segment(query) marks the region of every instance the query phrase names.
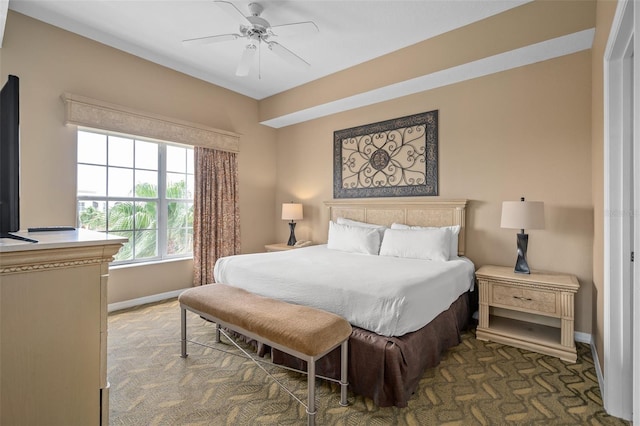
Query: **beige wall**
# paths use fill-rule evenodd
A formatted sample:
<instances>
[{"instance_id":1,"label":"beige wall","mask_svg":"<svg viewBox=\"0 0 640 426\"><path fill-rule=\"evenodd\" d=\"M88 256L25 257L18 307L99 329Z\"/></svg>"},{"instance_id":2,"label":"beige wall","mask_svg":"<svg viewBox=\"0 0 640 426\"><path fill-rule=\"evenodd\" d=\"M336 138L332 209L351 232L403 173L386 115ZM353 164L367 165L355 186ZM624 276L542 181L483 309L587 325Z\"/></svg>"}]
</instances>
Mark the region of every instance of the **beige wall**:
<instances>
[{"instance_id":1,"label":"beige wall","mask_svg":"<svg viewBox=\"0 0 640 426\"><path fill-rule=\"evenodd\" d=\"M602 373L604 373L604 109L603 76L603 58L617 4L616 0L599 0L597 4L596 19L596 32L592 49L592 169L592 195L594 207L593 282L593 318L592 333Z\"/></svg>"},{"instance_id":2,"label":"beige wall","mask_svg":"<svg viewBox=\"0 0 640 426\"><path fill-rule=\"evenodd\" d=\"M21 228L44 225L74 224L76 219L75 128L63 126L63 106L59 95L68 92L241 134L239 164L241 227L243 252L261 251L264 244L273 240L275 215L274 202L276 170L275 143L275 130L259 125L257 101L160 66L13 12L9 11L1 54L0 76L4 82L8 74L19 75L21 83L21 153L22 157L21 190ZM181 261L157 267L132 267L115 270L109 284L109 303L116 302L187 287L192 283L191 261Z\"/></svg>"},{"instance_id":3,"label":"beige wall","mask_svg":"<svg viewBox=\"0 0 640 426\"><path fill-rule=\"evenodd\" d=\"M528 261L533 268L572 273L578 276L581 286L576 299L576 330L591 333L593 214L591 191L591 52L579 53L487 76L281 129L278 133L278 151L277 202L295 199L304 202L304 219L297 226L297 239L312 239L319 242L326 241L328 215L321 202L332 198L332 143L333 131L435 109L439 110L439 189L441 198L465 198L470 200L467 234L467 254L478 267L485 264L513 265L515 261L516 230L500 229L501 201L518 200L520 196L545 202L546 230L530 230ZM284 240L287 234L286 225L276 220L279 239Z\"/></svg>"}]
</instances>

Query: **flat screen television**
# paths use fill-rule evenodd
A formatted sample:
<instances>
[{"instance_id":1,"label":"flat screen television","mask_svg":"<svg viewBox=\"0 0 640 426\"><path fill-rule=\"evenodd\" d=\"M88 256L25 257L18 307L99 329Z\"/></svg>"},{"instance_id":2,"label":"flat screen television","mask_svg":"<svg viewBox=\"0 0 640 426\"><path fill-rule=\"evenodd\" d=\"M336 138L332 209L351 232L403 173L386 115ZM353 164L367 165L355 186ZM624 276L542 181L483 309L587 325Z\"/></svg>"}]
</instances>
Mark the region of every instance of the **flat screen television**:
<instances>
[{"instance_id":1,"label":"flat screen television","mask_svg":"<svg viewBox=\"0 0 640 426\"><path fill-rule=\"evenodd\" d=\"M33 242L37 242L31 239L12 234L20 229L20 169L19 88L19 77L10 74L8 80L1 91L0 98L0 238L9 238Z\"/></svg>"}]
</instances>

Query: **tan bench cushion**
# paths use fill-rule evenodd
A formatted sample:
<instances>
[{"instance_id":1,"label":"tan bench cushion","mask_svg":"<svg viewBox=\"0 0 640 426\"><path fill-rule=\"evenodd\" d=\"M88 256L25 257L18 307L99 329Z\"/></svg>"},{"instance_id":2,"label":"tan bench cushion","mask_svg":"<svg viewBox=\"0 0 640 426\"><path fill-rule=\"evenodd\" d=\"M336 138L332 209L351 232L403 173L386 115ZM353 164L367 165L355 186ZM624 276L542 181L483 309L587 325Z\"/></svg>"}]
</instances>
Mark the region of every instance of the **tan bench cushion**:
<instances>
[{"instance_id":1,"label":"tan bench cushion","mask_svg":"<svg viewBox=\"0 0 640 426\"><path fill-rule=\"evenodd\" d=\"M185 291L179 297L180 303L197 311L208 314L226 323L235 325L273 342L309 356L319 355L336 346L348 338L352 331L351 326L345 319L335 314L310 307L293 304L257 295L236 287L218 283L193 288Z\"/></svg>"}]
</instances>

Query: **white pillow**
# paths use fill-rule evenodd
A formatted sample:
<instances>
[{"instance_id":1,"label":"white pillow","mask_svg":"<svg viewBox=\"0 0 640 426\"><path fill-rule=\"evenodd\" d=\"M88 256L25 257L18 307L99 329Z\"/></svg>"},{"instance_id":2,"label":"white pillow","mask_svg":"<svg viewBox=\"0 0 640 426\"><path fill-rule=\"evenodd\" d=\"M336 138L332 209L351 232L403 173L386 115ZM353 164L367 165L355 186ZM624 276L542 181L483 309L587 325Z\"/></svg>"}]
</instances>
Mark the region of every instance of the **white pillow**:
<instances>
[{"instance_id":1,"label":"white pillow","mask_svg":"<svg viewBox=\"0 0 640 426\"><path fill-rule=\"evenodd\" d=\"M433 229L421 229L417 230L409 229L386 229L380 250L380 255L407 258L432 260L437 261L445 261L449 260L449 253L451 230L447 228L437 228Z\"/></svg>"},{"instance_id":2,"label":"white pillow","mask_svg":"<svg viewBox=\"0 0 640 426\"><path fill-rule=\"evenodd\" d=\"M391 226L391 229L410 229L414 230L427 229L436 229L445 228L450 229L451 233L450 247L449 250L450 256L449 258L450 260L458 258L458 237L461 229L460 225L449 226L443 227L431 227L411 226L404 224L393 223Z\"/></svg>"},{"instance_id":3,"label":"white pillow","mask_svg":"<svg viewBox=\"0 0 640 426\"><path fill-rule=\"evenodd\" d=\"M384 231L389 228L385 226L368 223L340 217L336 219L337 224L354 226L377 229L380 234L380 240L382 241L384 235Z\"/></svg>"},{"instance_id":4,"label":"white pillow","mask_svg":"<svg viewBox=\"0 0 640 426\"><path fill-rule=\"evenodd\" d=\"M350 219L342 217L338 217L336 221L337 224L346 225L358 226L365 227L379 227L379 225L363 222Z\"/></svg>"},{"instance_id":5,"label":"white pillow","mask_svg":"<svg viewBox=\"0 0 640 426\"><path fill-rule=\"evenodd\" d=\"M378 229L374 228L339 224L330 220L329 225L328 241L327 248L340 251L378 255L381 242L381 235Z\"/></svg>"}]
</instances>

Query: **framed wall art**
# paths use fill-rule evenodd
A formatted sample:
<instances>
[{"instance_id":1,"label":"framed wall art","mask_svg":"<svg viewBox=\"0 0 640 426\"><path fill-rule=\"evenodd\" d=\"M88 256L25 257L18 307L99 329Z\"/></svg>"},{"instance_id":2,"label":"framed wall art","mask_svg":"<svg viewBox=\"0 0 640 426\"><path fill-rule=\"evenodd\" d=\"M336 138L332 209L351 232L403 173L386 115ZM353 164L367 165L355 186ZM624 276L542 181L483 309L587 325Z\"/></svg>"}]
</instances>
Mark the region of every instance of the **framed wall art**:
<instances>
[{"instance_id":1,"label":"framed wall art","mask_svg":"<svg viewBox=\"0 0 640 426\"><path fill-rule=\"evenodd\" d=\"M412 196L438 196L438 110L432 111L361 126L334 132L334 198L358 198Z\"/></svg>"}]
</instances>

